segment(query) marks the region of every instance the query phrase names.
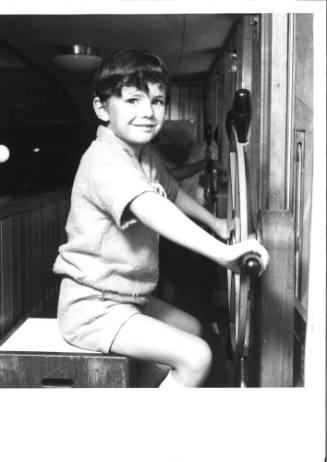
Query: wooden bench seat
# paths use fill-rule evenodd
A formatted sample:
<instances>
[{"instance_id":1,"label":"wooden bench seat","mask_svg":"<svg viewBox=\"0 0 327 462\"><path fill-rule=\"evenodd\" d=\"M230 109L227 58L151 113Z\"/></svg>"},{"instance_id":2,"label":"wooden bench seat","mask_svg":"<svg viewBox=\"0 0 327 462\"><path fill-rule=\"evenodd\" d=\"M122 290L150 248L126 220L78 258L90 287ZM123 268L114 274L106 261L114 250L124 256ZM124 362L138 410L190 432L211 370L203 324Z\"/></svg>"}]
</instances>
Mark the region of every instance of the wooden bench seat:
<instances>
[{"instance_id":1,"label":"wooden bench seat","mask_svg":"<svg viewBox=\"0 0 327 462\"><path fill-rule=\"evenodd\" d=\"M43 318L26 318L0 345L0 388L36 388L45 387L114 388L131 387L130 359L122 356L104 354L75 347L67 343L62 337L59 330L57 319Z\"/></svg>"}]
</instances>

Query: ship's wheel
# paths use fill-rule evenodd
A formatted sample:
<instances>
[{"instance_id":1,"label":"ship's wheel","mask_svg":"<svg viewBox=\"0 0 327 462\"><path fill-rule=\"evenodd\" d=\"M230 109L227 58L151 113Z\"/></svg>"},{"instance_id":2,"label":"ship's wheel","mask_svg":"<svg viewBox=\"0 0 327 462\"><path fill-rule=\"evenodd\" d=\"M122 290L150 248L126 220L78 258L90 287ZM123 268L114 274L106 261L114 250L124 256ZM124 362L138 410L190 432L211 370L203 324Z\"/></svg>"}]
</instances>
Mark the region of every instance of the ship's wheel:
<instances>
[{"instance_id":1,"label":"ship's wheel","mask_svg":"<svg viewBox=\"0 0 327 462\"><path fill-rule=\"evenodd\" d=\"M260 210L256 221L258 229L254 230L251 200L251 183L249 174L248 159L249 146L247 138L251 117L250 93L242 88L235 95L232 110L228 112L226 120L226 130L230 141L227 209L227 219L229 234L229 245L254 237L265 247L270 255L268 269L259 277L262 271L260 257L253 253L245 254L239 264L241 272L227 271L230 338L230 347L233 358L237 365L236 386L248 386L248 374L247 367L249 354L253 356L252 340L254 316L257 325L256 342L257 382L259 386L271 383L290 386L292 380L289 371L292 367L292 350L294 295L293 287L294 247L293 225L290 213L284 210Z\"/></svg>"}]
</instances>

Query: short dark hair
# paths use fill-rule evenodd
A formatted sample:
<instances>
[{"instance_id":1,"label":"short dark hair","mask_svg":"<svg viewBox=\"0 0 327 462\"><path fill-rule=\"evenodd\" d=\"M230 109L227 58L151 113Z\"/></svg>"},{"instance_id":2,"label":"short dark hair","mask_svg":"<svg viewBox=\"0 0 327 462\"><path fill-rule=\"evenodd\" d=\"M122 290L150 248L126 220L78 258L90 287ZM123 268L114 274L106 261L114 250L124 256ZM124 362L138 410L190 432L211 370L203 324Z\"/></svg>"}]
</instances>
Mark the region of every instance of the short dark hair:
<instances>
[{"instance_id":1,"label":"short dark hair","mask_svg":"<svg viewBox=\"0 0 327 462\"><path fill-rule=\"evenodd\" d=\"M116 51L104 59L103 63L101 64L96 73L94 81L94 94L103 102L107 100L110 96L121 96L122 86L135 87L140 90L148 92L148 83L157 84L168 92L169 79L167 68L163 60L158 56L144 49L127 48L122 50Z\"/></svg>"}]
</instances>

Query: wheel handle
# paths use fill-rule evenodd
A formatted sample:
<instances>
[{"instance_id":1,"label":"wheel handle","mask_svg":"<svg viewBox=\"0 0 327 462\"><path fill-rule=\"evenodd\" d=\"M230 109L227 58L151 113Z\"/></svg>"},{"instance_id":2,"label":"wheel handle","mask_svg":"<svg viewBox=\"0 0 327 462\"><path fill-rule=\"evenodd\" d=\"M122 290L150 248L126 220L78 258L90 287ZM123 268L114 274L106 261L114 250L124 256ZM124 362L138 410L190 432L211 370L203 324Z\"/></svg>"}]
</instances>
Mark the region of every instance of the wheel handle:
<instances>
[{"instance_id":1,"label":"wheel handle","mask_svg":"<svg viewBox=\"0 0 327 462\"><path fill-rule=\"evenodd\" d=\"M232 111L232 115L229 116L234 124L237 134L239 142L244 143L247 141L247 137L251 119L251 109L250 94L248 90L244 89L241 89L236 92L234 97Z\"/></svg>"},{"instance_id":2,"label":"wheel handle","mask_svg":"<svg viewBox=\"0 0 327 462\"><path fill-rule=\"evenodd\" d=\"M242 256L240 260L239 265L242 271L251 277L258 277L261 273L263 269L261 261L259 255L253 252L248 252Z\"/></svg>"}]
</instances>

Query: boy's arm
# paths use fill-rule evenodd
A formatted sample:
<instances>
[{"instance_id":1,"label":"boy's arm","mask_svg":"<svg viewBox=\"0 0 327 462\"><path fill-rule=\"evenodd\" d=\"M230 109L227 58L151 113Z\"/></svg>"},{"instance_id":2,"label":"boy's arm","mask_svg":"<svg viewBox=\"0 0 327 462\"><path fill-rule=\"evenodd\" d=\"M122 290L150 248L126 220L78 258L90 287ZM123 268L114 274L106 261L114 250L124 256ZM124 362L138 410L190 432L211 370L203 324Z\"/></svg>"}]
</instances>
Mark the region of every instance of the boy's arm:
<instances>
[{"instance_id":1,"label":"boy's arm","mask_svg":"<svg viewBox=\"0 0 327 462\"><path fill-rule=\"evenodd\" d=\"M196 252L222 265L235 271L239 271L238 262L241 256L248 252L253 252L258 253L261 258L264 270L269 260L267 252L257 241L253 239L234 245L227 245L219 241L205 231L191 220L170 201L160 196L154 192L147 192L135 198L129 206L131 211L139 220L152 229L172 241Z\"/></svg>"},{"instance_id":2,"label":"boy's arm","mask_svg":"<svg viewBox=\"0 0 327 462\"><path fill-rule=\"evenodd\" d=\"M206 225L223 239L226 240L228 239L227 220L225 219L218 218L211 214L208 210L203 207L187 193L181 188L179 188L175 202L175 205L187 215Z\"/></svg>"}]
</instances>

